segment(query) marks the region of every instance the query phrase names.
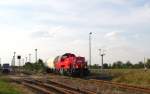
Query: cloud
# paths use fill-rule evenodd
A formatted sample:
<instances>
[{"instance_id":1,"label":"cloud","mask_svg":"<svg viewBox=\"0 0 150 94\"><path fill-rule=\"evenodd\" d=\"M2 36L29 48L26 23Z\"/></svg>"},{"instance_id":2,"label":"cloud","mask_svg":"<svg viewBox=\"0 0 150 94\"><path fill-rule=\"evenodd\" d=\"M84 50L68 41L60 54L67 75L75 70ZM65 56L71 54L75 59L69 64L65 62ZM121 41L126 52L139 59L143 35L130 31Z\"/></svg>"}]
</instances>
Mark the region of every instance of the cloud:
<instances>
[{"instance_id":1,"label":"cloud","mask_svg":"<svg viewBox=\"0 0 150 94\"><path fill-rule=\"evenodd\" d=\"M115 31L107 33L106 32L105 38L107 38L111 40L115 40L120 39L120 35L119 32Z\"/></svg>"},{"instance_id":2,"label":"cloud","mask_svg":"<svg viewBox=\"0 0 150 94\"><path fill-rule=\"evenodd\" d=\"M36 27L34 27L33 31L35 32L31 32L31 38L53 38L59 35L59 33L63 33L62 32L64 33L64 27L63 26L59 26L49 27L41 25L38 25L38 29L37 27L36 29L37 25ZM38 31L39 30L41 31Z\"/></svg>"},{"instance_id":3,"label":"cloud","mask_svg":"<svg viewBox=\"0 0 150 94\"><path fill-rule=\"evenodd\" d=\"M77 0L73 1L67 0L22 0L6 0L4 1L0 1L0 42L3 44L0 49L7 49L11 48L11 51L16 50L23 54L23 53L30 53L29 49L31 49L38 47L40 55L44 59L52 55L54 56L60 54L62 54L68 51L84 55L88 60L88 33L93 31L92 38L92 54L94 58L93 63L99 63L99 58L98 54L97 49L101 48L108 48L108 54L111 58L106 58L106 61L115 61L117 57L121 60L127 59L128 55L139 54L138 49L148 49L140 55L134 56L138 58L141 56L148 55L149 49L150 48L149 41L149 33L150 27L149 29L150 19L150 6L149 2L143 2L135 0L90 0L92 1L86 0ZM4 53L7 58L7 53L3 52ZM20 51L20 50L24 50L24 52ZM28 49L27 51L23 49Z\"/></svg>"},{"instance_id":4,"label":"cloud","mask_svg":"<svg viewBox=\"0 0 150 94\"><path fill-rule=\"evenodd\" d=\"M129 1L131 0L104 0L106 1L101 1L104 2L109 3L117 5L126 5L130 3Z\"/></svg>"},{"instance_id":5,"label":"cloud","mask_svg":"<svg viewBox=\"0 0 150 94\"><path fill-rule=\"evenodd\" d=\"M128 42L129 44L127 37L126 36L126 32L120 31L111 31L113 32L109 32L105 34L104 38L106 43L105 44L109 45L107 46L111 48L114 47L112 48L117 47L124 46L128 46Z\"/></svg>"},{"instance_id":6,"label":"cloud","mask_svg":"<svg viewBox=\"0 0 150 94\"><path fill-rule=\"evenodd\" d=\"M2 0L4 1L0 1L0 5L14 5L27 4L32 3L32 0L20 0L22 1L18 0L12 0L14 1L10 0Z\"/></svg>"},{"instance_id":7,"label":"cloud","mask_svg":"<svg viewBox=\"0 0 150 94\"><path fill-rule=\"evenodd\" d=\"M38 32L33 32L32 35L33 38L49 38L53 36L51 35L50 35L48 31L36 31Z\"/></svg>"}]
</instances>

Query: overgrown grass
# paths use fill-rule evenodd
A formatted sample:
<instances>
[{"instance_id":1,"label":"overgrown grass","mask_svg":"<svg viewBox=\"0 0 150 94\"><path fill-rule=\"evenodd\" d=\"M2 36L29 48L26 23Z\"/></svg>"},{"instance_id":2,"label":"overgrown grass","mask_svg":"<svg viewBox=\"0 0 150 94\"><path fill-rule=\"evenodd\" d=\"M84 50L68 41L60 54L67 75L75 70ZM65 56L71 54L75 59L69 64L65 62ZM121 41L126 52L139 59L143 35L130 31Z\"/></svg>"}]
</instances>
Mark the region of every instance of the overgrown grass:
<instances>
[{"instance_id":1,"label":"overgrown grass","mask_svg":"<svg viewBox=\"0 0 150 94\"><path fill-rule=\"evenodd\" d=\"M18 91L20 90L17 90L17 88L10 84L7 78L3 77L0 77L0 94L22 94Z\"/></svg>"},{"instance_id":2,"label":"overgrown grass","mask_svg":"<svg viewBox=\"0 0 150 94\"><path fill-rule=\"evenodd\" d=\"M150 70L146 71L142 70L131 70L126 73L124 73L124 74L117 77L113 79L113 81L127 83L137 85L145 86L146 87L150 87Z\"/></svg>"},{"instance_id":3,"label":"overgrown grass","mask_svg":"<svg viewBox=\"0 0 150 94\"><path fill-rule=\"evenodd\" d=\"M105 74L111 77L112 77L112 81L123 83L131 84L140 86L149 87L150 87L150 70L144 71L144 69L111 69L107 70L103 70L103 73L100 73L100 70L98 74L100 75L101 74ZM95 71L96 73L96 70Z\"/></svg>"}]
</instances>

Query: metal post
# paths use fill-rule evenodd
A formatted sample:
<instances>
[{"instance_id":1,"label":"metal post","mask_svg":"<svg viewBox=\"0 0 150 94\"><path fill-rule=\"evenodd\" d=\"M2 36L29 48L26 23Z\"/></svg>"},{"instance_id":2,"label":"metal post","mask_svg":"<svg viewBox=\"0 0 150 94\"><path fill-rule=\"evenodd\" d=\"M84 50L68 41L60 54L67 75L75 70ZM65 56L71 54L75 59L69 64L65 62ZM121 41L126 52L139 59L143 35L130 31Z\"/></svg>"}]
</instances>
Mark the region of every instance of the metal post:
<instances>
[{"instance_id":1,"label":"metal post","mask_svg":"<svg viewBox=\"0 0 150 94\"><path fill-rule=\"evenodd\" d=\"M24 64L25 66L24 58L22 58L22 69L24 72Z\"/></svg>"},{"instance_id":2,"label":"metal post","mask_svg":"<svg viewBox=\"0 0 150 94\"><path fill-rule=\"evenodd\" d=\"M21 65L21 60L19 59L18 58L19 62L19 74L21 71L21 67L20 69Z\"/></svg>"},{"instance_id":3,"label":"metal post","mask_svg":"<svg viewBox=\"0 0 150 94\"><path fill-rule=\"evenodd\" d=\"M92 32L90 32L89 35L89 69L91 66L91 38Z\"/></svg>"},{"instance_id":4,"label":"metal post","mask_svg":"<svg viewBox=\"0 0 150 94\"><path fill-rule=\"evenodd\" d=\"M37 64L37 49L35 49L35 61Z\"/></svg>"}]
</instances>

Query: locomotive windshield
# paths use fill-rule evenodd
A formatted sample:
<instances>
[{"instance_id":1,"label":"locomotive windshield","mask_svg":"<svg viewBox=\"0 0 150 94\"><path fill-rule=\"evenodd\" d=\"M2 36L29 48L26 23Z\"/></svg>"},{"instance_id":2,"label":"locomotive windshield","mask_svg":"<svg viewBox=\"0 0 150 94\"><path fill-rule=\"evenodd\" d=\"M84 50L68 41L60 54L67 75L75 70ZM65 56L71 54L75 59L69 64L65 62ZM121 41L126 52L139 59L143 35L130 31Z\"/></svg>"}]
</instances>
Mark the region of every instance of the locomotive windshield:
<instances>
[{"instance_id":1,"label":"locomotive windshield","mask_svg":"<svg viewBox=\"0 0 150 94\"><path fill-rule=\"evenodd\" d=\"M70 53L67 53L62 56L63 57L75 57L75 55Z\"/></svg>"},{"instance_id":2,"label":"locomotive windshield","mask_svg":"<svg viewBox=\"0 0 150 94\"><path fill-rule=\"evenodd\" d=\"M70 57L75 57L75 55L70 53L67 53L63 55L62 54L61 61L65 61L63 60Z\"/></svg>"}]
</instances>

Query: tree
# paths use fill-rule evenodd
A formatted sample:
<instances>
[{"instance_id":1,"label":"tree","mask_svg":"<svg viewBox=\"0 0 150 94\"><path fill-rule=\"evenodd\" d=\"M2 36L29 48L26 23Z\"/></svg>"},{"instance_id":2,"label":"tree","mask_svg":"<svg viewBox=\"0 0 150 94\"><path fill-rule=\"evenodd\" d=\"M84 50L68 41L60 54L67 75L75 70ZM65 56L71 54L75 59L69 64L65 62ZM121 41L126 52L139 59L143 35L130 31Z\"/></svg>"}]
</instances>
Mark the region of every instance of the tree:
<instances>
[{"instance_id":1,"label":"tree","mask_svg":"<svg viewBox=\"0 0 150 94\"><path fill-rule=\"evenodd\" d=\"M97 69L99 68L99 64L95 64L90 66L92 67L90 68Z\"/></svg>"},{"instance_id":2,"label":"tree","mask_svg":"<svg viewBox=\"0 0 150 94\"><path fill-rule=\"evenodd\" d=\"M124 65L123 67L126 68L132 68L133 66L131 62L129 61L127 61Z\"/></svg>"},{"instance_id":3,"label":"tree","mask_svg":"<svg viewBox=\"0 0 150 94\"><path fill-rule=\"evenodd\" d=\"M34 70L33 64L29 62L27 62L24 66L25 70L32 71Z\"/></svg>"},{"instance_id":4,"label":"tree","mask_svg":"<svg viewBox=\"0 0 150 94\"><path fill-rule=\"evenodd\" d=\"M103 66L104 69L108 69L109 67L107 63L104 63Z\"/></svg>"},{"instance_id":5,"label":"tree","mask_svg":"<svg viewBox=\"0 0 150 94\"><path fill-rule=\"evenodd\" d=\"M28 62L24 65L25 70L32 71L41 72L45 71L46 68L45 67L44 63L42 59L39 59L36 63L32 63Z\"/></svg>"},{"instance_id":6,"label":"tree","mask_svg":"<svg viewBox=\"0 0 150 94\"><path fill-rule=\"evenodd\" d=\"M45 70L45 66L43 60L39 59L36 64L35 62L34 65L34 69L37 71L41 71L41 72Z\"/></svg>"},{"instance_id":7,"label":"tree","mask_svg":"<svg viewBox=\"0 0 150 94\"><path fill-rule=\"evenodd\" d=\"M123 62L121 61L116 61L118 62L114 62L112 66L112 68L123 68Z\"/></svg>"},{"instance_id":8,"label":"tree","mask_svg":"<svg viewBox=\"0 0 150 94\"><path fill-rule=\"evenodd\" d=\"M134 64L134 68L144 68L144 63L140 61L138 64Z\"/></svg>"},{"instance_id":9,"label":"tree","mask_svg":"<svg viewBox=\"0 0 150 94\"><path fill-rule=\"evenodd\" d=\"M146 66L148 68L150 68L150 59L147 59Z\"/></svg>"}]
</instances>

